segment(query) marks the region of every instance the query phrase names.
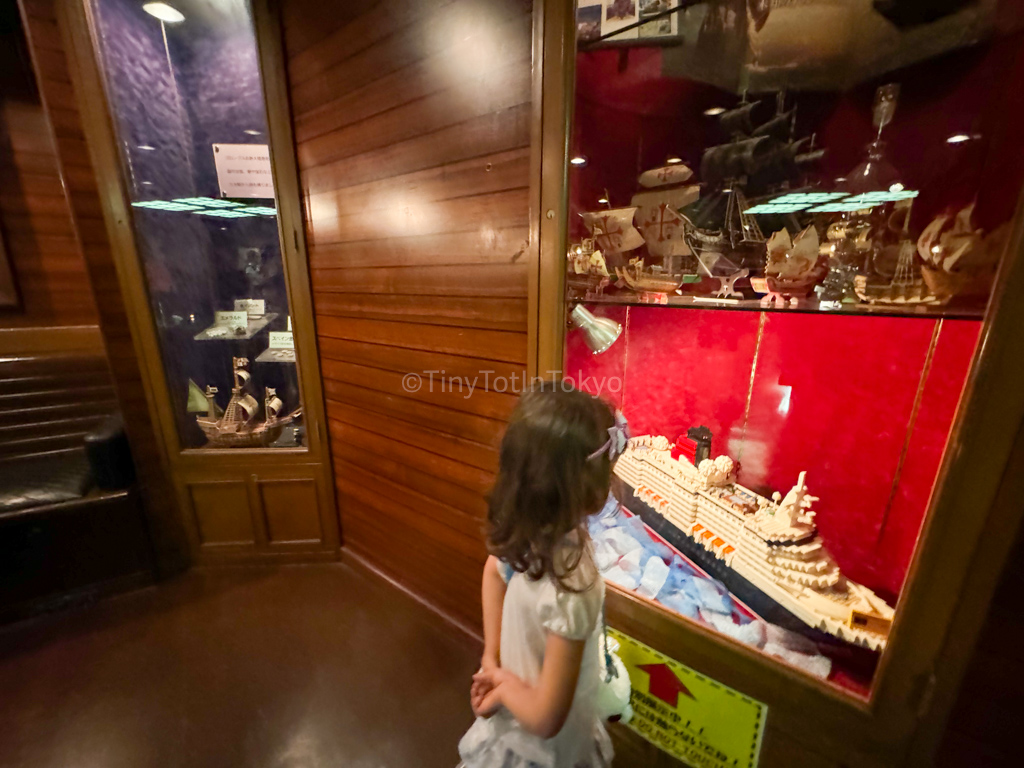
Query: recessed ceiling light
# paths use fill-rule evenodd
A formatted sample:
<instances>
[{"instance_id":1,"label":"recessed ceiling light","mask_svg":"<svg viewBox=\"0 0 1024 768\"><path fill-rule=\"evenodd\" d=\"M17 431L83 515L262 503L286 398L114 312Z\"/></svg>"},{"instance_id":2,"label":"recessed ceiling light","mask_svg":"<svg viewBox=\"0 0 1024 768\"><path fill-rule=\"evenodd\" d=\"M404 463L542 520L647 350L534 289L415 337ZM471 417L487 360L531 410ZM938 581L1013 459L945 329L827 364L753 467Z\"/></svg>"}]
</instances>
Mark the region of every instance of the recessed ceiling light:
<instances>
[{"instance_id":1,"label":"recessed ceiling light","mask_svg":"<svg viewBox=\"0 0 1024 768\"><path fill-rule=\"evenodd\" d=\"M951 144L955 144L962 143L968 141L971 137L966 134L961 133L959 134L955 134L946 139L947 143Z\"/></svg>"},{"instance_id":2,"label":"recessed ceiling light","mask_svg":"<svg viewBox=\"0 0 1024 768\"><path fill-rule=\"evenodd\" d=\"M183 14L172 6L162 2L145 3L142 7L144 11L163 22L170 23L181 23L185 18Z\"/></svg>"},{"instance_id":3,"label":"recessed ceiling light","mask_svg":"<svg viewBox=\"0 0 1024 768\"><path fill-rule=\"evenodd\" d=\"M672 156L666 159L666 164L679 164L683 162L681 158L677 156Z\"/></svg>"},{"instance_id":4,"label":"recessed ceiling light","mask_svg":"<svg viewBox=\"0 0 1024 768\"><path fill-rule=\"evenodd\" d=\"M725 113L726 109L722 107L712 107L704 111L704 115L709 116L715 116Z\"/></svg>"},{"instance_id":5,"label":"recessed ceiling light","mask_svg":"<svg viewBox=\"0 0 1024 768\"><path fill-rule=\"evenodd\" d=\"M578 167L582 167L588 164L587 158L581 155L579 155L571 158L569 162L573 165Z\"/></svg>"}]
</instances>

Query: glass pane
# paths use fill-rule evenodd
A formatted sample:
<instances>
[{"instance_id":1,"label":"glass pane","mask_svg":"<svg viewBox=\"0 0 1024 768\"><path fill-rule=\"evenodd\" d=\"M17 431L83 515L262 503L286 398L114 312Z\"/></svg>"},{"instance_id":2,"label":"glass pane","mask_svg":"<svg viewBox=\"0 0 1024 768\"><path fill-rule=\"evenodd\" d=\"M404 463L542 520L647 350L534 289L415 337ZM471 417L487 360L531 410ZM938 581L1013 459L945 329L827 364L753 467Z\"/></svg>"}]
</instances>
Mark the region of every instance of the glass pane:
<instances>
[{"instance_id":1,"label":"glass pane","mask_svg":"<svg viewBox=\"0 0 1024 768\"><path fill-rule=\"evenodd\" d=\"M566 371L591 392L620 376L612 400L624 410L636 437L615 470L622 513L596 519L594 538L607 577L697 621L856 694L868 696L892 624L969 373L1024 176L1016 118L1024 108L1017 75L1024 75L1021 14L994 2L911 4L834 0L777 3L713 0L665 14L676 2L583 0L577 6L578 45L571 152L567 304L590 311L566 337ZM622 325L622 334L606 351L596 355L602 317Z\"/></svg>"},{"instance_id":2,"label":"glass pane","mask_svg":"<svg viewBox=\"0 0 1024 768\"><path fill-rule=\"evenodd\" d=\"M93 6L100 61L120 147L124 175L132 204L132 217L182 447L191 448L297 447L304 444L299 387L268 148L265 112L252 19L245 0L181 0L170 4L120 0L94 0Z\"/></svg>"}]
</instances>

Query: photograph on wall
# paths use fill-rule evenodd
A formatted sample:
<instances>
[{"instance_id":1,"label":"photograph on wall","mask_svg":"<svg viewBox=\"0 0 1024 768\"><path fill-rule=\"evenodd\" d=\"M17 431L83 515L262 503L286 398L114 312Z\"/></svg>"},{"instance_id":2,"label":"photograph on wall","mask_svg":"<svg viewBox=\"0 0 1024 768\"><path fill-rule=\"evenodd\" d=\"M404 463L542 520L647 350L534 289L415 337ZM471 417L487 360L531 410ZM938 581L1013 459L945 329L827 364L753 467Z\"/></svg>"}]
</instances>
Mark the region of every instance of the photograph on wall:
<instances>
[{"instance_id":1,"label":"photograph on wall","mask_svg":"<svg viewBox=\"0 0 1024 768\"><path fill-rule=\"evenodd\" d=\"M579 41L593 41L601 36L602 21L604 8L601 2L589 5L579 4L576 11L577 35Z\"/></svg>"},{"instance_id":2,"label":"photograph on wall","mask_svg":"<svg viewBox=\"0 0 1024 768\"><path fill-rule=\"evenodd\" d=\"M678 21L678 13L654 18L658 14L669 10L677 4L672 0L639 0L639 21L643 22L647 19L651 19L638 28L638 35L640 39L661 38L670 37L676 34Z\"/></svg>"}]
</instances>

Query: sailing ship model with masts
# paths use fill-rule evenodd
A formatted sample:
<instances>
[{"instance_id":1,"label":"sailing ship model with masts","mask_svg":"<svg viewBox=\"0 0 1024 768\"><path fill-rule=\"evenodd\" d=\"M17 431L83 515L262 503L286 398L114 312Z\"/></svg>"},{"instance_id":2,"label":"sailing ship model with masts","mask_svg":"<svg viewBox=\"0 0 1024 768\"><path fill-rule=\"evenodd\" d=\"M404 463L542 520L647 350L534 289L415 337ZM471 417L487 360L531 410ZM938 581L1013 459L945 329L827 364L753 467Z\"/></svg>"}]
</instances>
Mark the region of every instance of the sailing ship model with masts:
<instances>
[{"instance_id":1,"label":"sailing ship model with masts","mask_svg":"<svg viewBox=\"0 0 1024 768\"><path fill-rule=\"evenodd\" d=\"M746 212L758 200L800 184L806 166L820 159L826 150L814 147L814 136L795 138L796 108L785 109L785 93L779 92L776 101L776 114L764 123L755 123L754 113L762 102L744 100L741 104L719 115L720 125L730 138L726 143L708 147L703 154L700 173L704 192L700 199L680 211L687 224L687 242L708 276L729 275L745 268L753 272L763 269L767 240L763 228L754 215ZM768 231L775 231L786 226L796 232L803 228L788 216Z\"/></svg>"},{"instance_id":2,"label":"sailing ship model with masts","mask_svg":"<svg viewBox=\"0 0 1024 768\"><path fill-rule=\"evenodd\" d=\"M208 385L203 391L193 382L189 381L189 411L202 412L205 404L205 415L197 415L196 422L208 440L208 447L219 448L242 448L268 446L279 438L285 427L301 416L301 407L284 416L280 416L285 403L278 397L275 388L266 387L264 402L265 420L258 421L260 404L246 389L252 378L246 367L249 362L247 358L232 357L234 384L231 397L226 408L221 410L214 399L219 389Z\"/></svg>"}]
</instances>

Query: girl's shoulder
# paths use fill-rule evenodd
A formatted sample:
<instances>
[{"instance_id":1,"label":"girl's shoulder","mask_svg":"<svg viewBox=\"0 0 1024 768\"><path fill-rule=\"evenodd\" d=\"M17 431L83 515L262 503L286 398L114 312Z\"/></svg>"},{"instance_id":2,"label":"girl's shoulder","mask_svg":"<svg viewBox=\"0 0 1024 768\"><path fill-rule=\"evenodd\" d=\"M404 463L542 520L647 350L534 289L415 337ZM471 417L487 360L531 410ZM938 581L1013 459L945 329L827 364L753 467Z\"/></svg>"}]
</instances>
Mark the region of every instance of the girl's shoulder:
<instances>
[{"instance_id":1,"label":"girl's shoulder","mask_svg":"<svg viewBox=\"0 0 1024 768\"><path fill-rule=\"evenodd\" d=\"M604 600L604 583L589 553L585 553L575 568L560 579L550 575L544 578L538 595L538 609L542 625L546 630L571 639L584 640L593 632L601 618Z\"/></svg>"}]
</instances>

